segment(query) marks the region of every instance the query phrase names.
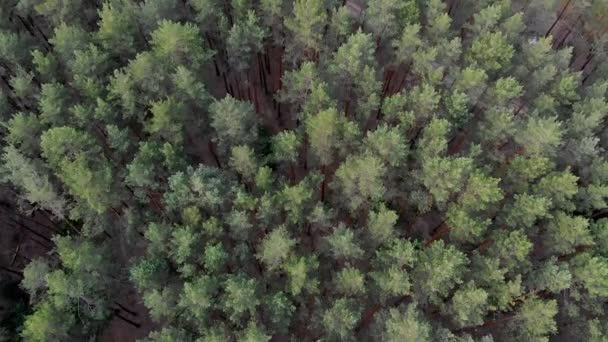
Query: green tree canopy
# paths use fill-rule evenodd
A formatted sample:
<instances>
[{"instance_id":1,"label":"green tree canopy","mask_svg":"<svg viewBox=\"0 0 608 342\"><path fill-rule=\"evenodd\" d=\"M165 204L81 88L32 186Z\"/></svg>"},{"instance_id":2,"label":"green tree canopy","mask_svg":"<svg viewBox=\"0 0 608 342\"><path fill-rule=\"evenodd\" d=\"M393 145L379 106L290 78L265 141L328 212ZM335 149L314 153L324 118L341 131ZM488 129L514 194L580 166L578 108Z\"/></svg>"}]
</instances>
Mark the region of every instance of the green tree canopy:
<instances>
[{"instance_id":1,"label":"green tree canopy","mask_svg":"<svg viewBox=\"0 0 608 342\"><path fill-rule=\"evenodd\" d=\"M491 341L606 340L608 287L608 37L605 33L606 1L511 0L482 1L402 0L230 0L0 0L0 244L0 297L19 295L1 304L0 341L52 341L102 340L119 330L124 341ZM18 280L22 290L12 290Z\"/></svg>"}]
</instances>

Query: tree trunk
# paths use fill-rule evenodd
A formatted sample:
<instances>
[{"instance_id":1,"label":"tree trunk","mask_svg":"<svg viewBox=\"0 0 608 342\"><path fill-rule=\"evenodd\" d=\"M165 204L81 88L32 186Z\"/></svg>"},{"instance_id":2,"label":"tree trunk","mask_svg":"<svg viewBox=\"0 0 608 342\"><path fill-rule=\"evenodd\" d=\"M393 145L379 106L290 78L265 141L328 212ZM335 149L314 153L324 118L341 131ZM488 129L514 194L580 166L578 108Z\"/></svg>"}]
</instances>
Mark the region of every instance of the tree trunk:
<instances>
[{"instance_id":1,"label":"tree trunk","mask_svg":"<svg viewBox=\"0 0 608 342\"><path fill-rule=\"evenodd\" d=\"M388 70L384 82L384 86L382 96L383 98L389 93L390 89L391 82L396 73L397 73L398 69L396 70Z\"/></svg>"},{"instance_id":2,"label":"tree trunk","mask_svg":"<svg viewBox=\"0 0 608 342\"><path fill-rule=\"evenodd\" d=\"M136 328L140 328L141 326L142 325L129 319L121 315L119 310L115 310L114 312L114 316L135 327Z\"/></svg>"},{"instance_id":3,"label":"tree trunk","mask_svg":"<svg viewBox=\"0 0 608 342\"><path fill-rule=\"evenodd\" d=\"M424 244L424 248L428 248L433 242L437 240L450 231L451 228L445 224L442 224L442 228L441 228L435 232L431 238Z\"/></svg>"},{"instance_id":4,"label":"tree trunk","mask_svg":"<svg viewBox=\"0 0 608 342\"><path fill-rule=\"evenodd\" d=\"M553 29L554 29L556 25L561 19L570 5L570 4L572 0L568 0L560 12L558 16L554 21L548 30L545 35L545 37L548 37L551 33Z\"/></svg>"},{"instance_id":5,"label":"tree trunk","mask_svg":"<svg viewBox=\"0 0 608 342\"><path fill-rule=\"evenodd\" d=\"M295 183L295 179L296 177L295 172L295 168L293 164L294 163L290 163L289 168L290 172L290 176L292 183Z\"/></svg>"},{"instance_id":6,"label":"tree trunk","mask_svg":"<svg viewBox=\"0 0 608 342\"><path fill-rule=\"evenodd\" d=\"M222 72L223 83L227 94L234 96L231 92L231 90L229 86L228 79L227 81L226 73L224 72Z\"/></svg>"},{"instance_id":7,"label":"tree trunk","mask_svg":"<svg viewBox=\"0 0 608 342\"><path fill-rule=\"evenodd\" d=\"M215 161L218 168L222 169L222 165L221 164L218 156L215 150L215 148L213 143L210 139L208 142L208 147Z\"/></svg>"},{"instance_id":8,"label":"tree trunk","mask_svg":"<svg viewBox=\"0 0 608 342\"><path fill-rule=\"evenodd\" d=\"M581 67L579 71L584 71L587 66L591 61L594 57L594 53L592 51L588 56L585 62Z\"/></svg>"},{"instance_id":9,"label":"tree trunk","mask_svg":"<svg viewBox=\"0 0 608 342\"><path fill-rule=\"evenodd\" d=\"M0 269L10 273L18 276L18 277L22 278L24 277L22 272L8 268L9 267L1 266L0 264Z\"/></svg>"},{"instance_id":10,"label":"tree trunk","mask_svg":"<svg viewBox=\"0 0 608 342\"><path fill-rule=\"evenodd\" d=\"M51 47L47 36L44 32L36 23L30 15L27 16L27 21L29 22L32 27L36 28L36 29L40 34L43 39L46 43L47 47L47 51L50 51Z\"/></svg>"},{"instance_id":11,"label":"tree trunk","mask_svg":"<svg viewBox=\"0 0 608 342\"><path fill-rule=\"evenodd\" d=\"M321 184L321 193L320 198L321 196L321 202L324 202L325 200L325 190L327 177L326 172L326 167L324 164L321 169L321 172L323 176L323 180Z\"/></svg>"},{"instance_id":12,"label":"tree trunk","mask_svg":"<svg viewBox=\"0 0 608 342\"><path fill-rule=\"evenodd\" d=\"M11 261L9 265L10 266L12 267L16 261L16 260L19 255L19 254L21 247L21 243L19 243L19 244L15 250L15 251L12 258L11 257Z\"/></svg>"},{"instance_id":13,"label":"tree trunk","mask_svg":"<svg viewBox=\"0 0 608 342\"><path fill-rule=\"evenodd\" d=\"M303 156L304 162L304 170L308 171L307 155L308 157L308 137L306 136L304 140L303 148L304 150Z\"/></svg>"},{"instance_id":14,"label":"tree trunk","mask_svg":"<svg viewBox=\"0 0 608 342\"><path fill-rule=\"evenodd\" d=\"M8 219L16 226L20 228L24 229L47 242L52 244L53 242L51 239L46 236L19 222L9 217Z\"/></svg>"},{"instance_id":15,"label":"tree trunk","mask_svg":"<svg viewBox=\"0 0 608 342\"><path fill-rule=\"evenodd\" d=\"M128 313L133 316L138 316L137 312L131 310L127 308L118 302L116 300L114 303L122 310Z\"/></svg>"},{"instance_id":16,"label":"tree trunk","mask_svg":"<svg viewBox=\"0 0 608 342\"><path fill-rule=\"evenodd\" d=\"M47 225L28 217L22 214L17 212L17 213L10 211L10 208L7 208L3 206L1 208L6 215L9 215L14 214L20 219L36 225L45 229L51 233L56 233L59 231L53 227L47 226ZM22 224L13 218L9 216L9 219L17 224Z\"/></svg>"},{"instance_id":17,"label":"tree trunk","mask_svg":"<svg viewBox=\"0 0 608 342\"><path fill-rule=\"evenodd\" d=\"M365 311L359 324L355 329L356 332L359 332L368 327L372 323L375 316L383 307L379 303L370 308ZM391 306L395 307L400 305L406 301L410 297L406 295L400 298L394 302Z\"/></svg>"},{"instance_id":18,"label":"tree trunk","mask_svg":"<svg viewBox=\"0 0 608 342\"><path fill-rule=\"evenodd\" d=\"M564 36L559 42L556 47L557 49L561 49L562 46L566 40L570 35L572 32L571 28L570 30L569 28L567 32Z\"/></svg>"}]
</instances>

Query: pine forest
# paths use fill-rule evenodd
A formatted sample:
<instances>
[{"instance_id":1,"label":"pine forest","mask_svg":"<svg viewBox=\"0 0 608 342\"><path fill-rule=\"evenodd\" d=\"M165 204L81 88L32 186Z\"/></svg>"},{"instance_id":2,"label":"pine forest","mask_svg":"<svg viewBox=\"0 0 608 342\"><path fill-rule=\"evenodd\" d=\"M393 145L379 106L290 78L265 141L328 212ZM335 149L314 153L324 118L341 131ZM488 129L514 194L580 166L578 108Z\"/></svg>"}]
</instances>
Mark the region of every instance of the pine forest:
<instances>
[{"instance_id":1,"label":"pine forest","mask_svg":"<svg viewBox=\"0 0 608 342\"><path fill-rule=\"evenodd\" d=\"M0 0L0 342L152 342L385 341L389 342L608 341L608 0Z\"/></svg>"}]
</instances>

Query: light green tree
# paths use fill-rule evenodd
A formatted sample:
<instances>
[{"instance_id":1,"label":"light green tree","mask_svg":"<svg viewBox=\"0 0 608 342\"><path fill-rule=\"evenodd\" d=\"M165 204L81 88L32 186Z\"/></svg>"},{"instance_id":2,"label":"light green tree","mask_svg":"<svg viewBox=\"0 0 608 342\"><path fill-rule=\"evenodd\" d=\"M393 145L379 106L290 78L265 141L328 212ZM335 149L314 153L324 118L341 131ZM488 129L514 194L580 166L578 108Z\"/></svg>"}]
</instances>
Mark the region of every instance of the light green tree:
<instances>
[{"instance_id":1,"label":"light green tree","mask_svg":"<svg viewBox=\"0 0 608 342\"><path fill-rule=\"evenodd\" d=\"M268 234L262 242L257 257L267 266L269 270L273 270L279 268L283 262L287 259L295 244L295 241L289 237L285 227L278 227Z\"/></svg>"}]
</instances>

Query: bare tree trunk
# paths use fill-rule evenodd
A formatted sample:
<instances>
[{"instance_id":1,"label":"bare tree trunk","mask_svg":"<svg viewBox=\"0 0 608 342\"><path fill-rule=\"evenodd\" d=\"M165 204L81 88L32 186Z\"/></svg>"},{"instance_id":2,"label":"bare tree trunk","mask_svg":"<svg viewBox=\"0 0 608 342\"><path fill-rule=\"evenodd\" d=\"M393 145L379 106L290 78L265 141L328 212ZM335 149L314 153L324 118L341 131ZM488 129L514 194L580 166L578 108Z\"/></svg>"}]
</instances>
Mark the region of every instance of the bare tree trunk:
<instances>
[{"instance_id":1,"label":"bare tree trunk","mask_svg":"<svg viewBox=\"0 0 608 342\"><path fill-rule=\"evenodd\" d=\"M225 72L222 72L223 83L227 94L228 94L234 97L234 95L231 91L231 88L229 84L227 79L226 74Z\"/></svg>"},{"instance_id":2,"label":"bare tree trunk","mask_svg":"<svg viewBox=\"0 0 608 342\"><path fill-rule=\"evenodd\" d=\"M325 200L325 190L327 177L326 172L326 167L324 164L321 169L321 172L323 176L323 180L321 184L321 202L324 202Z\"/></svg>"},{"instance_id":3,"label":"bare tree trunk","mask_svg":"<svg viewBox=\"0 0 608 342\"><path fill-rule=\"evenodd\" d=\"M14 253L12 258L11 259L10 266L13 266L16 261L16 260L19 255L20 250L21 246L21 244L20 242L16 249Z\"/></svg>"},{"instance_id":4,"label":"bare tree trunk","mask_svg":"<svg viewBox=\"0 0 608 342\"><path fill-rule=\"evenodd\" d=\"M444 223L442 223L442 228L441 228L435 232L431 238L424 244L424 248L428 248L432 243L440 238L451 230L451 228Z\"/></svg>"},{"instance_id":5,"label":"bare tree trunk","mask_svg":"<svg viewBox=\"0 0 608 342\"><path fill-rule=\"evenodd\" d=\"M373 321L375 316L383 307L381 304L376 304L365 311L359 324L354 331L359 332L368 327ZM394 302L391 306L398 306L405 302L410 296L407 295L400 298Z\"/></svg>"},{"instance_id":6,"label":"bare tree trunk","mask_svg":"<svg viewBox=\"0 0 608 342\"><path fill-rule=\"evenodd\" d=\"M125 317L120 314L119 310L115 310L113 315L136 328L140 328L141 326L142 325L129 319Z\"/></svg>"},{"instance_id":7,"label":"bare tree trunk","mask_svg":"<svg viewBox=\"0 0 608 342\"><path fill-rule=\"evenodd\" d=\"M8 218L15 226L23 229L31 233L45 241L52 244L53 242L51 239L44 235L21 223L17 221L12 218L8 217Z\"/></svg>"},{"instance_id":8,"label":"bare tree trunk","mask_svg":"<svg viewBox=\"0 0 608 342\"><path fill-rule=\"evenodd\" d=\"M137 312L131 310L127 308L118 302L116 300L114 303L122 310L128 313L133 316L138 316Z\"/></svg>"},{"instance_id":9,"label":"bare tree trunk","mask_svg":"<svg viewBox=\"0 0 608 342\"><path fill-rule=\"evenodd\" d=\"M8 268L9 267L1 266L0 264L0 269L10 273L18 276L18 277L22 278L24 277L22 272Z\"/></svg>"},{"instance_id":10,"label":"bare tree trunk","mask_svg":"<svg viewBox=\"0 0 608 342\"><path fill-rule=\"evenodd\" d=\"M303 148L304 148L303 158L304 160L304 170L308 170L308 158L307 160L308 154L308 137L306 136L304 140Z\"/></svg>"},{"instance_id":11,"label":"bare tree trunk","mask_svg":"<svg viewBox=\"0 0 608 342\"><path fill-rule=\"evenodd\" d=\"M554 21L548 30L545 35L545 37L548 37L552 32L556 25L561 19L570 5L570 4L572 0L568 0L560 12L558 16Z\"/></svg>"},{"instance_id":12,"label":"bare tree trunk","mask_svg":"<svg viewBox=\"0 0 608 342\"><path fill-rule=\"evenodd\" d=\"M588 78L594 73L597 68L597 65L583 78L582 83L583 85L587 82Z\"/></svg>"},{"instance_id":13,"label":"bare tree trunk","mask_svg":"<svg viewBox=\"0 0 608 342\"><path fill-rule=\"evenodd\" d=\"M559 49L560 49L566 40L570 35L572 32L571 28L570 30L569 28L567 32L559 42L556 48Z\"/></svg>"},{"instance_id":14,"label":"bare tree trunk","mask_svg":"<svg viewBox=\"0 0 608 342\"><path fill-rule=\"evenodd\" d=\"M295 168L293 164L294 163L290 163L289 168L290 172L290 176L292 183L295 183L295 177L296 179L295 172Z\"/></svg>"},{"instance_id":15,"label":"bare tree trunk","mask_svg":"<svg viewBox=\"0 0 608 342\"><path fill-rule=\"evenodd\" d=\"M594 54L593 52L589 54L585 62L581 67L579 71L584 71L587 66L592 60L594 58Z\"/></svg>"},{"instance_id":16,"label":"bare tree trunk","mask_svg":"<svg viewBox=\"0 0 608 342\"><path fill-rule=\"evenodd\" d=\"M218 156L215 150L215 147L212 141L210 139L208 142L208 147L216 163L217 167L221 169L222 167Z\"/></svg>"}]
</instances>

